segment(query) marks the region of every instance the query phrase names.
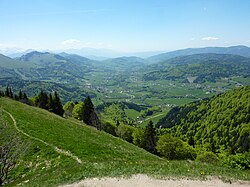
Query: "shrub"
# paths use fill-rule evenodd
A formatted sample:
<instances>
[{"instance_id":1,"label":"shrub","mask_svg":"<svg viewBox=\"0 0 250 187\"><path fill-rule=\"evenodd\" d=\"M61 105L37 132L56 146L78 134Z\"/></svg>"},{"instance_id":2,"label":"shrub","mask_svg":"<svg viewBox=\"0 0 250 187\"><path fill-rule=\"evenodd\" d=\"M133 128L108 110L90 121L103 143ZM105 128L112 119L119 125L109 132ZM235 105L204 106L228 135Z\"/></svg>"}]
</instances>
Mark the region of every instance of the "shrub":
<instances>
[{"instance_id":1,"label":"shrub","mask_svg":"<svg viewBox=\"0 0 250 187\"><path fill-rule=\"evenodd\" d=\"M235 155L231 155L223 159L222 163L225 165L229 166L233 168L242 169L250 169L250 152L248 152L243 154L241 153Z\"/></svg>"},{"instance_id":2,"label":"shrub","mask_svg":"<svg viewBox=\"0 0 250 187\"><path fill-rule=\"evenodd\" d=\"M111 123L107 121L103 121L102 124L102 130L114 136L117 136L116 130L117 132L117 127Z\"/></svg>"},{"instance_id":3,"label":"shrub","mask_svg":"<svg viewBox=\"0 0 250 187\"><path fill-rule=\"evenodd\" d=\"M200 154L199 154L196 159L196 161L200 162L211 163L215 163L219 161L219 159L216 155L215 153L211 152L204 152Z\"/></svg>"},{"instance_id":4,"label":"shrub","mask_svg":"<svg viewBox=\"0 0 250 187\"><path fill-rule=\"evenodd\" d=\"M117 135L121 138L131 143L133 143L133 137L132 135L135 130L135 127L130 126L128 125L124 125L122 124L118 126L117 129Z\"/></svg>"},{"instance_id":5,"label":"shrub","mask_svg":"<svg viewBox=\"0 0 250 187\"><path fill-rule=\"evenodd\" d=\"M142 149L144 142L144 130L142 129L135 129L132 135L133 137L133 143L139 147L141 147Z\"/></svg>"},{"instance_id":6,"label":"shrub","mask_svg":"<svg viewBox=\"0 0 250 187\"><path fill-rule=\"evenodd\" d=\"M170 160L174 160L174 159L178 160L191 159L195 159L197 155L195 149L187 144L188 143L184 142L178 138L176 137L171 136L170 134L166 134L161 136L160 136L159 140L158 140L156 148L159 153L164 157L165 157Z\"/></svg>"}]
</instances>

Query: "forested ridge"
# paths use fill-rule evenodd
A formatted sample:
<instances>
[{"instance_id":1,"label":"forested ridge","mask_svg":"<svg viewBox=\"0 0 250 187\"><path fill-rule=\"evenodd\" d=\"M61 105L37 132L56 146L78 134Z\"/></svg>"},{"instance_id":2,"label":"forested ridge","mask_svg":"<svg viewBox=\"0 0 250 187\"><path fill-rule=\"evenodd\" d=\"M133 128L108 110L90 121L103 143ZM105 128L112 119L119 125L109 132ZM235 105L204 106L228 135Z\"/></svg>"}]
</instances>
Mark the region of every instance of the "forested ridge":
<instances>
[{"instance_id":1,"label":"forested ridge","mask_svg":"<svg viewBox=\"0 0 250 187\"><path fill-rule=\"evenodd\" d=\"M156 125L165 131L188 142L194 146L202 147L209 151L217 152L226 152L230 154L241 153L249 151L250 147L250 86L246 86L229 91L211 98L202 100L174 108Z\"/></svg>"}]
</instances>

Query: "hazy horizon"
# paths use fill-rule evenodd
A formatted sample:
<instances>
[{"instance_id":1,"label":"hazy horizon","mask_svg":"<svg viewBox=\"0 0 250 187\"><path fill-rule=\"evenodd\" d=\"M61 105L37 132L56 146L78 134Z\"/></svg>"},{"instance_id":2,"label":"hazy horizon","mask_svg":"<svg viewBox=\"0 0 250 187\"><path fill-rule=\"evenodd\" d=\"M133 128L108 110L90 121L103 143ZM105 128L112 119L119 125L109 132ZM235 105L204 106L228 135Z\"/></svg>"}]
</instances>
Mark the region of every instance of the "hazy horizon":
<instances>
[{"instance_id":1,"label":"hazy horizon","mask_svg":"<svg viewBox=\"0 0 250 187\"><path fill-rule=\"evenodd\" d=\"M85 48L89 48L126 53L155 52L164 52L187 48L214 47L224 47L240 45L250 46L250 40L249 32L250 24L248 20L250 13L248 9L250 2L246 0L222 0L218 1L214 0L189 1L181 0L172 0L144 1L140 0L136 1L130 0L125 1L105 0L82 1L78 0L69 1L59 0L52 1L46 0L40 1L22 0L24 1L12 0L0 0L0 14L1 28L0 49L12 49L21 50L32 49L40 51L46 50L57 51L64 51Z\"/></svg>"}]
</instances>

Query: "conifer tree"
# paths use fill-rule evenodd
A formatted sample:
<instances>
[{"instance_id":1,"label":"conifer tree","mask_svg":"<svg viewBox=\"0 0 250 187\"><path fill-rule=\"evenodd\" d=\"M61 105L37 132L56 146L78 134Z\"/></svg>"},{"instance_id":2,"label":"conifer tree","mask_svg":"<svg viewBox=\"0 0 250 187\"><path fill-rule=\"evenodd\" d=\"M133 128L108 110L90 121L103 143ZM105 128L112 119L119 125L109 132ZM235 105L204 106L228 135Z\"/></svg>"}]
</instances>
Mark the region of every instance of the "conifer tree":
<instances>
[{"instance_id":1,"label":"conifer tree","mask_svg":"<svg viewBox=\"0 0 250 187\"><path fill-rule=\"evenodd\" d=\"M144 135L143 148L148 151L155 154L156 152L156 131L153 125L153 122L151 121L150 120L146 127Z\"/></svg>"},{"instance_id":2,"label":"conifer tree","mask_svg":"<svg viewBox=\"0 0 250 187\"><path fill-rule=\"evenodd\" d=\"M42 90L36 98L35 101L35 105L41 108L48 110L48 99L49 99L47 94L44 92Z\"/></svg>"},{"instance_id":3,"label":"conifer tree","mask_svg":"<svg viewBox=\"0 0 250 187\"><path fill-rule=\"evenodd\" d=\"M12 89L10 87L9 90L9 96L10 98L14 98L13 95Z\"/></svg>"},{"instance_id":4,"label":"conifer tree","mask_svg":"<svg viewBox=\"0 0 250 187\"><path fill-rule=\"evenodd\" d=\"M89 96L84 100L83 115L83 120L87 125L91 125L91 115L94 111L94 106L92 102L90 97Z\"/></svg>"},{"instance_id":5,"label":"conifer tree","mask_svg":"<svg viewBox=\"0 0 250 187\"><path fill-rule=\"evenodd\" d=\"M52 100L53 106L54 107L53 110L54 113L60 116L63 116L64 110L63 111L63 106L61 102L60 98L57 92L55 90L54 97Z\"/></svg>"},{"instance_id":6,"label":"conifer tree","mask_svg":"<svg viewBox=\"0 0 250 187\"><path fill-rule=\"evenodd\" d=\"M27 96L26 93L23 93L23 97L21 101L22 102L27 104L31 104L29 102L29 100Z\"/></svg>"},{"instance_id":7,"label":"conifer tree","mask_svg":"<svg viewBox=\"0 0 250 187\"><path fill-rule=\"evenodd\" d=\"M19 92L18 98L19 96L19 100L22 100L23 98L23 94L21 90Z\"/></svg>"},{"instance_id":8,"label":"conifer tree","mask_svg":"<svg viewBox=\"0 0 250 187\"><path fill-rule=\"evenodd\" d=\"M84 101L83 109L83 113L82 117L84 122L88 125L90 125L96 127L97 129L101 129L99 119L94 109L94 106L92 102L90 97L88 96Z\"/></svg>"},{"instance_id":9,"label":"conifer tree","mask_svg":"<svg viewBox=\"0 0 250 187\"><path fill-rule=\"evenodd\" d=\"M48 105L48 109L50 112L54 112L54 107L55 109L52 95L50 92L49 96Z\"/></svg>"},{"instance_id":10,"label":"conifer tree","mask_svg":"<svg viewBox=\"0 0 250 187\"><path fill-rule=\"evenodd\" d=\"M8 85L6 88L5 95L6 97L10 97L9 89Z\"/></svg>"}]
</instances>

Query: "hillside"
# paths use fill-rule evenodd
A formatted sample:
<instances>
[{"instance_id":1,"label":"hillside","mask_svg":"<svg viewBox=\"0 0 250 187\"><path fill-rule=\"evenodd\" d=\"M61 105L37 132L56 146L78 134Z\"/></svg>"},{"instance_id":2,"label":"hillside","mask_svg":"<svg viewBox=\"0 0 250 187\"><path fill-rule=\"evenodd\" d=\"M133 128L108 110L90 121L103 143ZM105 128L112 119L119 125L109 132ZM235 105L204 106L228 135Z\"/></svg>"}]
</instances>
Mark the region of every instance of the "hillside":
<instances>
[{"instance_id":1,"label":"hillside","mask_svg":"<svg viewBox=\"0 0 250 187\"><path fill-rule=\"evenodd\" d=\"M28 106L8 99L0 98L0 108L7 111L16 119L17 126L22 132L28 134L29 138L21 133L21 135L26 139L32 143L32 147L24 162L21 163L16 172L20 174L24 174L25 178L18 177L17 183L26 180L30 180L29 186L39 185L38 181L43 183L43 186L50 186L50 185L83 178L89 176L108 175L112 175L125 171L120 167L136 167L139 171L138 162L144 163L147 162L157 162L161 159L135 146L105 133L86 126L82 123L77 121L73 121L61 118L46 111L38 108ZM75 157L79 158L80 163L75 159L73 157L62 154L55 150L55 146L59 149L67 151ZM3 112L4 117L12 128L14 128L13 123L9 115L5 112Z\"/></svg>"},{"instance_id":2,"label":"hillside","mask_svg":"<svg viewBox=\"0 0 250 187\"><path fill-rule=\"evenodd\" d=\"M240 56L236 55L214 54L194 54L196 55L184 56L176 57L147 67L149 72L144 75L144 80L155 80L159 79L172 80L177 80L183 82L189 82L200 83L208 81L211 82L215 82L221 79L225 78L229 78L237 76L246 77L250 76L250 59Z\"/></svg>"},{"instance_id":3,"label":"hillside","mask_svg":"<svg viewBox=\"0 0 250 187\"><path fill-rule=\"evenodd\" d=\"M174 136L178 136L187 141L194 140L194 145L204 147L209 150L216 152L223 152L225 151L231 154L242 152L246 152L250 150L250 87L248 86L232 90L211 98L195 102L178 107L173 108L157 125L158 127L165 128L166 131L171 132Z\"/></svg>"},{"instance_id":4,"label":"hillside","mask_svg":"<svg viewBox=\"0 0 250 187\"><path fill-rule=\"evenodd\" d=\"M194 162L180 161L167 161L149 153L144 150L115 137L87 126L81 122L70 119L66 119L59 117L44 110L26 105L20 103L6 98L0 98L1 118L5 120L10 128L14 131L18 131L24 142L28 142L30 145L27 153L10 174L8 186L15 186L19 185L26 186L57 186L60 184L70 183L87 178L109 176L126 176L139 173L162 177L185 177L197 178L209 175L224 176L222 177L249 180L249 171L240 171L216 165L211 166L204 164Z\"/></svg>"},{"instance_id":5,"label":"hillside","mask_svg":"<svg viewBox=\"0 0 250 187\"><path fill-rule=\"evenodd\" d=\"M239 55L245 57L250 57L250 48L245 46L232 46L230 47L214 47L196 48L190 48L173 51L164 53L149 57L147 60L152 63L160 62L163 61L176 57L180 56L184 56L196 54L211 53L222 54L226 54Z\"/></svg>"}]
</instances>

